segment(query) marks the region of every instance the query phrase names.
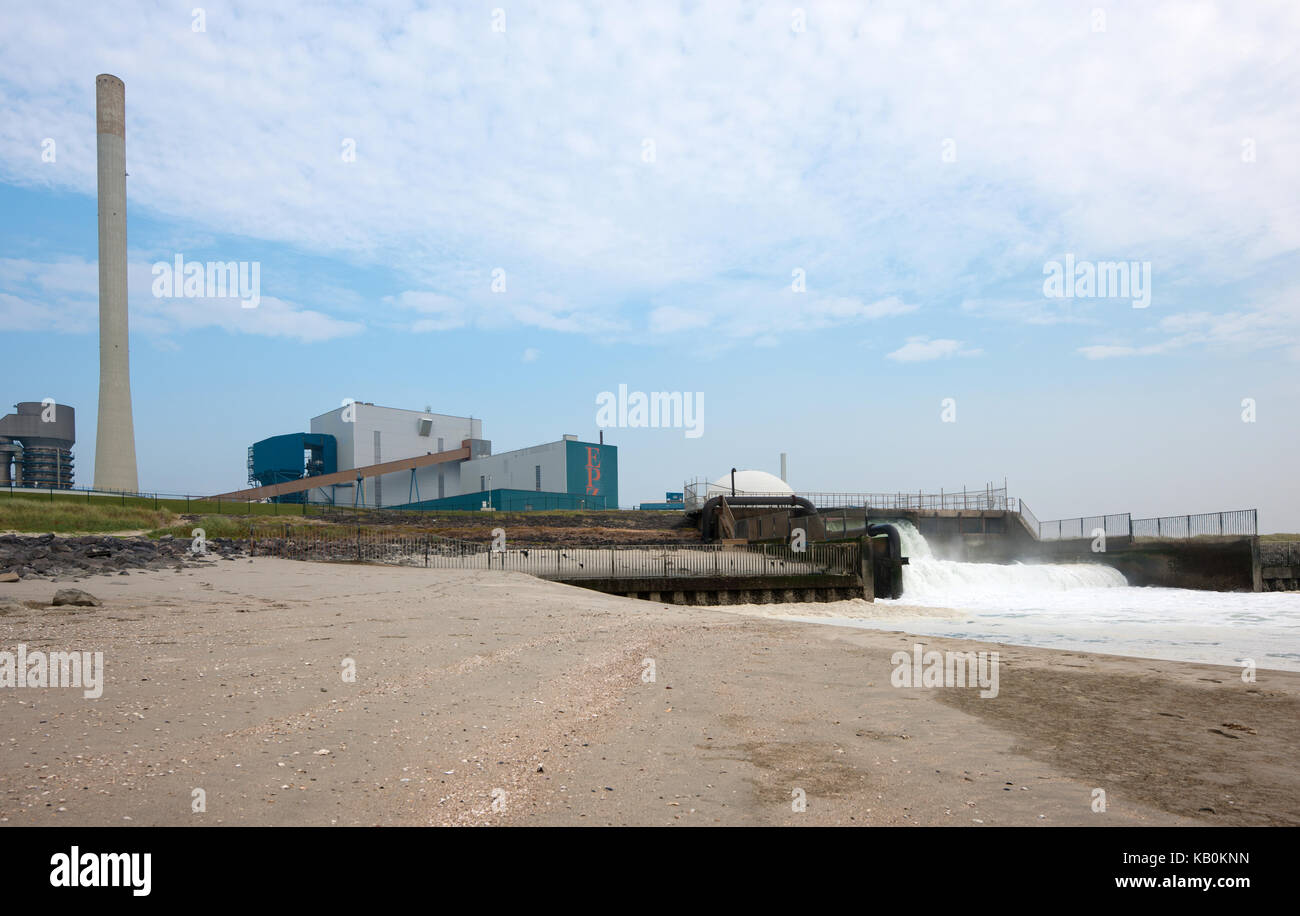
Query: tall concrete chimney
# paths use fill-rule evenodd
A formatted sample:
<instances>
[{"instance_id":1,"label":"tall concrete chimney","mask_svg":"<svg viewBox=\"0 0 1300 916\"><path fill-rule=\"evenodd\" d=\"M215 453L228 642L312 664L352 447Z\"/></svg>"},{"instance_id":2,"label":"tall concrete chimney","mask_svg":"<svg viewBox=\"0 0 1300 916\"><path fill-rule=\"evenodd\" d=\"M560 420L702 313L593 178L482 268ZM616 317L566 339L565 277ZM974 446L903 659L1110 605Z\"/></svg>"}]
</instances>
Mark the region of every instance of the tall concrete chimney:
<instances>
[{"instance_id":1,"label":"tall concrete chimney","mask_svg":"<svg viewBox=\"0 0 1300 916\"><path fill-rule=\"evenodd\" d=\"M787 453L780 453L780 476L781 480L788 483L787 474Z\"/></svg>"},{"instance_id":2,"label":"tall concrete chimney","mask_svg":"<svg viewBox=\"0 0 1300 916\"><path fill-rule=\"evenodd\" d=\"M129 376L124 83L114 75L101 74L96 77L100 337L100 378L94 483L95 489L138 491L138 482Z\"/></svg>"}]
</instances>

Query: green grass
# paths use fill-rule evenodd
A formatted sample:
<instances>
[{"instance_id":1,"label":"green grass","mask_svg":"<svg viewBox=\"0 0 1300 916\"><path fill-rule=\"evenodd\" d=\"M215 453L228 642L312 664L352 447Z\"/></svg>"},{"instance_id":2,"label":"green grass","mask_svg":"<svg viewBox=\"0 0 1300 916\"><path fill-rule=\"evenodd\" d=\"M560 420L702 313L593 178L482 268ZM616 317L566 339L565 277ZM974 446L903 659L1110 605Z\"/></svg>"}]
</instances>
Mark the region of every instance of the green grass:
<instances>
[{"instance_id":1,"label":"green grass","mask_svg":"<svg viewBox=\"0 0 1300 916\"><path fill-rule=\"evenodd\" d=\"M292 515L302 516L303 506L297 505L206 499L176 499L147 497L115 496L80 493L62 493L34 495L24 494L21 489L0 489L0 510L12 500L34 500L49 505L67 504L86 506L115 506L121 508L137 508L153 510L164 510L178 515L183 514ZM308 507L308 514L312 513L315 507Z\"/></svg>"},{"instance_id":2,"label":"green grass","mask_svg":"<svg viewBox=\"0 0 1300 916\"><path fill-rule=\"evenodd\" d=\"M334 517L351 514L355 511L363 515L380 513L396 518L416 516L432 517L549 516L562 516L609 510L564 509L486 513L478 510L462 510L430 512L362 507L356 510L346 505L329 508L313 504L305 507L301 504L286 504L191 498L172 499L160 497L123 497L81 493L56 493L52 495L23 495L22 489L0 489L0 509L11 500L35 500L49 505L66 504L89 506L117 506L121 508L140 508L169 511L175 514L211 514L249 516L296 517L319 515L327 508ZM638 514L629 511L622 514Z\"/></svg>"},{"instance_id":3,"label":"green grass","mask_svg":"<svg viewBox=\"0 0 1300 916\"><path fill-rule=\"evenodd\" d=\"M1274 533L1270 534L1264 534L1260 535L1261 541L1300 541L1300 533Z\"/></svg>"},{"instance_id":4,"label":"green grass","mask_svg":"<svg viewBox=\"0 0 1300 916\"><path fill-rule=\"evenodd\" d=\"M203 529L205 538L248 538L251 530L257 523L228 516L202 515L194 519L170 524L148 531L147 536L155 539L168 534L180 539L190 539L195 528ZM266 525L262 525L263 530L269 530Z\"/></svg>"},{"instance_id":5,"label":"green grass","mask_svg":"<svg viewBox=\"0 0 1300 916\"><path fill-rule=\"evenodd\" d=\"M0 531L17 531L27 533L100 533L129 530L146 530L173 523L175 517L172 512L137 506L126 506L107 504L87 504L43 498L16 498L0 498Z\"/></svg>"}]
</instances>

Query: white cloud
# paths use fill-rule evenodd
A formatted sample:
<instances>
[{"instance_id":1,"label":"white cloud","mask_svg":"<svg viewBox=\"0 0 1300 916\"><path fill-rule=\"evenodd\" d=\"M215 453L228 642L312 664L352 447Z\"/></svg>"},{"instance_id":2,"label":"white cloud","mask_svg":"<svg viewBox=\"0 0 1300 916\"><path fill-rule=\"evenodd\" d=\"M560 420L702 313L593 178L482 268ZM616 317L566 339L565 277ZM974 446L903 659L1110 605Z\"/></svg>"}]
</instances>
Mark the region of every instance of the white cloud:
<instances>
[{"instance_id":1,"label":"white cloud","mask_svg":"<svg viewBox=\"0 0 1300 916\"><path fill-rule=\"evenodd\" d=\"M1281 350L1291 359L1300 360L1300 307L1289 292L1265 299L1258 307L1219 313L1192 311L1169 315L1161 319L1151 331L1164 337L1155 343L1133 345L1127 342L1094 344L1077 348L1088 359L1157 355L1188 347L1199 347L1218 352L1242 354L1258 351Z\"/></svg>"},{"instance_id":2,"label":"white cloud","mask_svg":"<svg viewBox=\"0 0 1300 916\"><path fill-rule=\"evenodd\" d=\"M886 355L886 358L899 362L920 362L959 356L979 356L983 351L977 348L967 348L962 341L950 339L932 339L922 336L908 338L906 343L898 349Z\"/></svg>"},{"instance_id":3,"label":"white cloud","mask_svg":"<svg viewBox=\"0 0 1300 916\"><path fill-rule=\"evenodd\" d=\"M661 306L651 311L649 315L649 327L652 332L658 334L665 334L705 327L710 323L711 317L700 309L687 309L674 306Z\"/></svg>"},{"instance_id":4,"label":"white cloud","mask_svg":"<svg viewBox=\"0 0 1300 916\"><path fill-rule=\"evenodd\" d=\"M112 47L102 66L126 79L130 207L193 234L234 235L393 272L398 289L431 290L462 305L401 315L402 328L507 327L515 323L606 338L707 327L734 341L902 316L955 293L971 301L1024 302L1041 288L1041 263L1067 249L1088 257L1152 259L1162 291L1236 281L1300 250L1294 207L1300 175L1300 92L1287 62L1300 22L1296 4L1198 5L1194 17L1170 5L1127 8L1104 33L1092 33L1089 8L810 6L807 33L791 33L788 6L532 4L511 5L508 32L494 33L484 9L234 4L209 11L206 34L189 31L189 17L149 5L92 5L73 16L44 4L10 5L0 37L0 180L94 197L93 75L86 70L86 48ZM975 314L1038 325L1072 320L1056 306L978 308ZM485 270L509 263L513 296L484 309ZM800 264L808 270L809 298L794 302L773 295ZM55 164L39 158L45 136L59 142ZM956 162L940 160L942 139L956 141ZM1242 162L1242 138L1257 145L1256 161ZM643 139L655 140L656 161L641 160ZM340 156L344 138L356 140L356 160ZM1220 340L1232 331L1198 330Z\"/></svg>"},{"instance_id":5,"label":"white cloud","mask_svg":"<svg viewBox=\"0 0 1300 916\"><path fill-rule=\"evenodd\" d=\"M353 335L364 329L360 323L342 320L276 296L262 295L258 308L244 309L238 299L211 297L155 297L152 292L152 263L133 261L128 263L129 314L132 331L160 338L205 328L219 328L234 333L294 339L306 343ZM20 295L0 293L0 322L10 329L75 333L94 333L98 327L98 265L83 259L63 258L49 262L0 258L0 284L18 289ZM158 345L174 348L175 340Z\"/></svg>"},{"instance_id":6,"label":"white cloud","mask_svg":"<svg viewBox=\"0 0 1300 916\"><path fill-rule=\"evenodd\" d=\"M1164 345L1149 345L1141 346L1119 345L1092 345L1078 348L1078 351L1090 360L1100 360L1114 358L1153 355L1160 354L1168 351L1169 347Z\"/></svg>"}]
</instances>

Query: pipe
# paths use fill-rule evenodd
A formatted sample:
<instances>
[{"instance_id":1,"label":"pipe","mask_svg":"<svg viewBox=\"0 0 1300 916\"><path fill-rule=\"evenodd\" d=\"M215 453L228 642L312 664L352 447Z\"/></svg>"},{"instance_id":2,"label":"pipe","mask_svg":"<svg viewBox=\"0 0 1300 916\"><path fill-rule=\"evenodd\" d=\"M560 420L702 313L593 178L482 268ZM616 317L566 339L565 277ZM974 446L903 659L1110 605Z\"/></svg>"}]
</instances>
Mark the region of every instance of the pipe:
<instances>
[{"instance_id":1,"label":"pipe","mask_svg":"<svg viewBox=\"0 0 1300 916\"><path fill-rule=\"evenodd\" d=\"M890 558L895 560L902 559L900 534L896 527L890 524L868 524L867 529L868 536L878 536L883 535L888 538Z\"/></svg>"},{"instance_id":2,"label":"pipe","mask_svg":"<svg viewBox=\"0 0 1300 916\"><path fill-rule=\"evenodd\" d=\"M744 506L799 506L804 508L807 514L816 515L817 510L813 503L804 497L793 496L758 496L738 497L716 496L709 499L704 505L701 515L701 530L704 540L712 540L716 538L716 518L718 506L725 500L729 505Z\"/></svg>"},{"instance_id":3,"label":"pipe","mask_svg":"<svg viewBox=\"0 0 1300 916\"><path fill-rule=\"evenodd\" d=\"M733 498L736 497L735 479L736 469L734 466L731 470L731 495Z\"/></svg>"},{"instance_id":4,"label":"pipe","mask_svg":"<svg viewBox=\"0 0 1300 916\"><path fill-rule=\"evenodd\" d=\"M888 557L885 565L888 577L888 596L894 600L903 596L901 566L907 564L907 559L901 555L901 540L897 528L890 524L867 524L867 533L869 537L884 535L888 539ZM882 596L877 589L877 596ZM877 567L878 572L884 572Z\"/></svg>"}]
</instances>

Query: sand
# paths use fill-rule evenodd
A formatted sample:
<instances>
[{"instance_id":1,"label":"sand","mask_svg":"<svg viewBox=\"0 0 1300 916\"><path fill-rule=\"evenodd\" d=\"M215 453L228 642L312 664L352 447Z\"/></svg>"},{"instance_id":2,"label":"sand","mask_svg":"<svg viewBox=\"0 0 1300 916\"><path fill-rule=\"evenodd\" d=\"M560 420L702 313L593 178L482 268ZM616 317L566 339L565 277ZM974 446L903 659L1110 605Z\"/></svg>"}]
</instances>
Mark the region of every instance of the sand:
<instances>
[{"instance_id":1,"label":"sand","mask_svg":"<svg viewBox=\"0 0 1300 916\"><path fill-rule=\"evenodd\" d=\"M0 689L0 825L139 825L543 825L1059 825L1300 824L1300 673L1261 671L1252 685L1233 668L995 645L784 621L725 610L635 601L503 572L315 564L262 558L212 562L209 568L91 577L76 584L104 600L102 608L17 609L0 616L0 650L103 650L107 675L102 698L88 700L76 688ZM890 685L891 654L921 641L927 648L1000 651L1000 693L986 700L969 688L900 689ZM44 580L0 585L0 600L48 601L57 585ZM1094 811L1095 789L1105 790L1106 811ZM342 679L346 658L355 662L355 682Z\"/></svg>"}]
</instances>

